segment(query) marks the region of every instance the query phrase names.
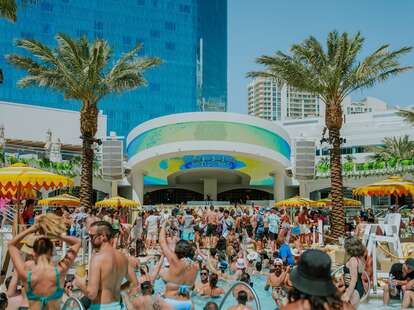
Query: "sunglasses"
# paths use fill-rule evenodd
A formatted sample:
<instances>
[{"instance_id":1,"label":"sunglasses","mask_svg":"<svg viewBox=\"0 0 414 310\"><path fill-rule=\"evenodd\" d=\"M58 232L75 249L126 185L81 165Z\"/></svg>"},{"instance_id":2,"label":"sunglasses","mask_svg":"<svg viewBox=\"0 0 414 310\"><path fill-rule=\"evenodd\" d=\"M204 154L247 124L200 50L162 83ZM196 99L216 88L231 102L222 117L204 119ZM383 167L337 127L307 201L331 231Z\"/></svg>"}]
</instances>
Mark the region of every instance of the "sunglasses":
<instances>
[{"instance_id":1,"label":"sunglasses","mask_svg":"<svg viewBox=\"0 0 414 310\"><path fill-rule=\"evenodd\" d=\"M66 289L71 290L73 289L73 286L69 285L70 286L66 286Z\"/></svg>"},{"instance_id":2,"label":"sunglasses","mask_svg":"<svg viewBox=\"0 0 414 310\"><path fill-rule=\"evenodd\" d=\"M207 275L209 274L205 272L201 272L203 273L200 273L200 275Z\"/></svg>"}]
</instances>

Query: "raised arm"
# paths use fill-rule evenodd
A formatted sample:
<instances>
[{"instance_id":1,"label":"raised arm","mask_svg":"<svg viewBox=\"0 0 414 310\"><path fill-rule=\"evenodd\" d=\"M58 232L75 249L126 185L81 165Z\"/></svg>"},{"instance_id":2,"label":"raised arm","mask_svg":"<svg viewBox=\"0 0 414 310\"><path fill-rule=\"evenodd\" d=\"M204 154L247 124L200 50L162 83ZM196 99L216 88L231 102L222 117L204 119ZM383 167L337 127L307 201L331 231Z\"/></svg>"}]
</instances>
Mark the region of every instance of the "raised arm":
<instances>
[{"instance_id":1,"label":"raised arm","mask_svg":"<svg viewBox=\"0 0 414 310\"><path fill-rule=\"evenodd\" d=\"M169 247L166 240L166 233L165 229L166 223L164 222L161 226L160 234L159 237L159 241L161 249L164 254L167 258L171 266L172 265L176 265L178 262L179 261L176 255L175 254Z\"/></svg>"},{"instance_id":2,"label":"raised arm","mask_svg":"<svg viewBox=\"0 0 414 310\"><path fill-rule=\"evenodd\" d=\"M30 234L35 233L39 228L38 224L34 224L34 225L15 236L12 240L9 241L8 245L8 249L10 257L13 263L13 265L18 274L19 278L26 282L27 279L27 274L26 274L24 261L21 256L20 252L18 248L18 244L27 236Z\"/></svg>"},{"instance_id":3,"label":"raised arm","mask_svg":"<svg viewBox=\"0 0 414 310\"><path fill-rule=\"evenodd\" d=\"M78 238L70 236L65 235L67 234L63 234L57 238L62 241L67 243L69 246L69 248L66 254L63 259L59 262L59 268L60 266L62 272L65 273L72 266L81 247L81 240Z\"/></svg>"},{"instance_id":4,"label":"raised arm","mask_svg":"<svg viewBox=\"0 0 414 310\"><path fill-rule=\"evenodd\" d=\"M164 260L164 256L162 254L159 260L155 266L155 267L150 277L151 282L153 283L157 279L162 266Z\"/></svg>"}]
</instances>

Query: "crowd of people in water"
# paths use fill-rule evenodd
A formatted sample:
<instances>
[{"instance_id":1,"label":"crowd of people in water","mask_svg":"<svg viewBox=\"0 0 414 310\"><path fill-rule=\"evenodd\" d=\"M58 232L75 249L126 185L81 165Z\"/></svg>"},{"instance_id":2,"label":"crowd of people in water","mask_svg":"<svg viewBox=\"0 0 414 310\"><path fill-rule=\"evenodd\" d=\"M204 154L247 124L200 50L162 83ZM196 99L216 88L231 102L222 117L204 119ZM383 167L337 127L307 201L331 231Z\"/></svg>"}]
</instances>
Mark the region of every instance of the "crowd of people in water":
<instances>
[{"instance_id":1,"label":"crowd of people in water","mask_svg":"<svg viewBox=\"0 0 414 310\"><path fill-rule=\"evenodd\" d=\"M331 274L333 268L330 256L321 249L313 249L309 247L321 232L317 230L319 223L328 221L325 215L303 208L291 216L287 210L272 208L233 207L228 209L211 206L195 208L177 208L166 210L148 210L137 215L132 224L128 224L126 213L107 209L81 209L56 208L55 213L70 220L72 224L66 233L59 236L43 236L36 221L33 202L28 201L21 220L29 227L15 236L8 244L8 252L13 265L13 273L5 282L6 292L0 294L0 309L32 309L49 310L60 309L68 298L77 296L85 308L93 310L142 309L172 309L181 310L200 309L194 302L195 295L206 299L203 308L207 310L217 309L220 299L235 281L239 281L232 292L235 302L227 309L236 310L253 309L254 294L245 284L253 287L252 278L258 275L265 277L267 281L263 287L254 286L254 290L270 290L275 309L308 309L327 310L356 309L367 292L372 273L370 257L360 239L363 225L370 221L362 215L357 221L353 234L344 241L346 258L341 276ZM384 303L388 304L391 299L401 299L403 309L414 305L414 259L409 259L404 263L397 263L392 266L389 279L384 288ZM79 271L79 251L87 252L86 244L93 246L86 275ZM67 245L64 257L57 260L55 246L63 243ZM157 294L155 284L160 278L164 283L162 292Z\"/></svg>"}]
</instances>

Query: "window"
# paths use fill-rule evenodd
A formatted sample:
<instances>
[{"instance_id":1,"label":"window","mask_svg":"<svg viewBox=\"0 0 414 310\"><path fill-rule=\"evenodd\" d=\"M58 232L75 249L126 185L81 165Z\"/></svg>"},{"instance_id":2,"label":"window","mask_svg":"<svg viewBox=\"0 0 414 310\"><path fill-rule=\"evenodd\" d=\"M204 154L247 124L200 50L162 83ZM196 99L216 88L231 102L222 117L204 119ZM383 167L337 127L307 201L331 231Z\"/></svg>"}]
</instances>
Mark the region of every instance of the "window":
<instances>
[{"instance_id":1,"label":"window","mask_svg":"<svg viewBox=\"0 0 414 310\"><path fill-rule=\"evenodd\" d=\"M123 39L122 37L123 44L128 45L132 44L131 43L131 37L127 36L123 36Z\"/></svg>"},{"instance_id":2,"label":"window","mask_svg":"<svg viewBox=\"0 0 414 310\"><path fill-rule=\"evenodd\" d=\"M94 24L94 28L97 30L102 30L103 28L103 22L99 21L95 21Z\"/></svg>"},{"instance_id":3,"label":"window","mask_svg":"<svg viewBox=\"0 0 414 310\"><path fill-rule=\"evenodd\" d=\"M51 29L50 24L44 24L42 27L43 34L44 33L49 33L50 31L50 27Z\"/></svg>"},{"instance_id":4,"label":"window","mask_svg":"<svg viewBox=\"0 0 414 310\"><path fill-rule=\"evenodd\" d=\"M85 30L78 29L76 32L78 37L87 36L88 34L89 33Z\"/></svg>"},{"instance_id":5,"label":"window","mask_svg":"<svg viewBox=\"0 0 414 310\"><path fill-rule=\"evenodd\" d=\"M175 31L176 26L175 23L171 22L165 22L165 28L166 30Z\"/></svg>"},{"instance_id":6,"label":"window","mask_svg":"<svg viewBox=\"0 0 414 310\"><path fill-rule=\"evenodd\" d=\"M160 85L157 83L153 83L149 85L151 86L149 87L152 92L159 91L160 89Z\"/></svg>"},{"instance_id":7,"label":"window","mask_svg":"<svg viewBox=\"0 0 414 310\"><path fill-rule=\"evenodd\" d=\"M98 39L102 39L103 37L103 32L101 31L95 31L94 33L94 37Z\"/></svg>"},{"instance_id":8,"label":"window","mask_svg":"<svg viewBox=\"0 0 414 310\"><path fill-rule=\"evenodd\" d=\"M41 6L40 6L42 11L48 12L52 12L53 10L53 4L48 2L41 2Z\"/></svg>"},{"instance_id":9,"label":"window","mask_svg":"<svg viewBox=\"0 0 414 310\"><path fill-rule=\"evenodd\" d=\"M151 30L150 32L150 36L154 38L160 38L160 31L158 30Z\"/></svg>"},{"instance_id":10,"label":"window","mask_svg":"<svg viewBox=\"0 0 414 310\"><path fill-rule=\"evenodd\" d=\"M179 9L180 12L183 13L190 13L190 6L188 5L180 4Z\"/></svg>"},{"instance_id":11,"label":"window","mask_svg":"<svg viewBox=\"0 0 414 310\"><path fill-rule=\"evenodd\" d=\"M165 46L167 50L171 50L171 51L175 50L175 44L172 42L166 42Z\"/></svg>"},{"instance_id":12,"label":"window","mask_svg":"<svg viewBox=\"0 0 414 310\"><path fill-rule=\"evenodd\" d=\"M34 36L33 33L29 32L21 32L20 35L22 38L29 39L33 39Z\"/></svg>"}]
</instances>

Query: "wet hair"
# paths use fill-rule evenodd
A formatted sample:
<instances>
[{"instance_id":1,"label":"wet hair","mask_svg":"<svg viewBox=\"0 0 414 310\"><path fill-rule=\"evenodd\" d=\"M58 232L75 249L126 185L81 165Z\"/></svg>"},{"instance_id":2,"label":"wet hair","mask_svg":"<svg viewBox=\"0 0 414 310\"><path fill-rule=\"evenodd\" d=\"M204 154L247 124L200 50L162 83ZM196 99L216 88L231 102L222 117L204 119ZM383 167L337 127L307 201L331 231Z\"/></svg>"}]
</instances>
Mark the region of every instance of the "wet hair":
<instances>
[{"instance_id":1,"label":"wet hair","mask_svg":"<svg viewBox=\"0 0 414 310\"><path fill-rule=\"evenodd\" d=\"M344 247L347 254L348 255L351 257L362 257L365 255L365 251L366 251L365 247L360 240L355 237L350 237L345 240Z\"/></svg>"},{"instance_id":2,"label":"wet hair","mask_svg":"<svg viewBox=\"0 0 414 310\"><path fill-rule=\"evenodd\" d=\"M27 199L25 205L26 207L32 205L34 205L34 200L32 199Z\"/></svg>"},{"instance_id":3,"label":"wet hair","mask_svg":"<svg viewBox=\"0 0 414 310\"><path fill-rule=\"evenodd\" d=\"M255 266L257 271L260 272L262 271L262 263L260 262L256 262L256 265Z\"/></svg>"},{"instance_id":4,"label":"wet hair","mask_svg":"<svg viewBox=\"0 0 414 310\"><path fill-rule=\"evenodd\" d=\"M237 299L238 303L242 305L246 305L248 299L248 295L246 291L244 290L240 290L242 291L239 291L237 295Z\"/></svg>"},{"instance_id":5,"label":"wet hair","mask_svg":"<svg viewBox=\"0 0 414 310\"><path fill-rule=\"evenodd\" d=\"M243 282L244 282L250 285L250 275L247 273L245 272L244 271L240 277L240 281Z\"/></svg>"},{"instance_id":6,"label":"wet hair","mask_svg":"<svg viewBox=\"0 0 414 310\"><path fill-rule=\"evenodd\" d=\"M210 248L210 255L214 257L215 255L216 257L217 251L215 248Z\"/></svg>"},{"instance_id":7,"label":"wet hair","mask_svg":"<svg viewBox=\"0 0 414 310\"><path fill-rule=\"evenodd\" d=\"M214 273L213 273L209 275L209 284L212 289L217 288L218 279L218 275Z\"/></svg>"},{"instance_id":8,"label":"wet hair","mask_svg":"<svg viewBox=\"0 0 414 310\"><path fill-rule=\"evenodd\" d=\"M186 213L187 215L191 215L192 213L191 209L186 209Z\"/></svg>"},{"instance_id":9,"label":"wet hair","mask_svg":"<svg viewBox=\"0 0 414 310\"><path fill-rule=\"evenodd\" d=\"M33 244L33 250L35 254L39 256L42 255L52 255L53 253L53 249L54 247L52 242L49 238L43 237L39 237L41 238L36 239L34 243Z\"/></svg>"},{"instance_id":10,"label":"wet hair","mask_svg":"<svg viewBox=\"0 0 414 310\"><path fill-rule=\"evenodd\" d=\"M102 234L106 236L108 240L111 240L115 234L114 230L113 230L112 226L109 222L105 221L96 221L89 226L92 227L97 227L97 230L99 234Z\"/></svg>"},{"instance_id":11,"label":"wet hair","mask_svg":"<svg viewBox=\"0 0 414 310\"><path fill-rule=\"evenodd\" d=\"M0 310L6 310L6 309L8 306L8 301L7 294L3 292L1 293L0 294Z\"/></svg>"},{"instance_id":12,"label":"wet hair","mask_svg":"<svg viewBox=\"0 0 414 310\"><path fill-rule=\"evenodd\" d=\"M215 302L211 302L211 301L209 302L205 305L204 310L219 310L218 306Z\"/></svg>"},{"instance_id":13,"label":"wet hair","mask_svg":"<svg viewBox=\"0 0 414 310\"><path fill-rule=\"evenodd\" d=\"M218 241L217 240L216 250L219 251L223 251L223 252L225 251L227 247L227 243L225 238L224 237L220 237Z\"/></svg>"},{"instance_id":14,"label":"wet hair","mask_svg":"<svg viewBox=\"0 0 414 310\"><path fill-rule=\"evenodd\" d=\"M184 258L191 258L194 256L194 252L193 248L189 242L185 240L179 240L176 244L175 249L175 253L179 259Z\"/></svg>"},{"instance_id":15,"label":"wet hair","mask_svg":"<svg viewBox=\"0 0 414 310\"><path fill-rule=\"evenodd\" d=\"M212 205L210 205L210 210L213 211L214 210L214 206Z\"/></svg>"},{"instance_id":16,"label":"wet hair","mask_svg":"<svg viewBox=\"0 0 414 310\"><path fill-rule=\"evenodd\" d=\"M295 302L299 300L307 300L310 304L310 308L313 310L324 310L328 307L329 309L336 310L343 310L343 303L339 296L335 295L323 297L319 296L315 296L309 295L300 291L297 288L293 287L289 291L288 297L289 299L289 303Z\"/></svg>"},{"instance_id":17,"label":"wet hair","mask_svg":"<svg viewBox=\"0 0 414 310\"><path fill-rule=\"evenodd\" d=\"M149 292L149 295L153 295L154 293L154 289L152 283L149 281L145 281L141 283L140 288L141 286L141 291L143 295L148 295Z\"/></svg>"},{"instance_id":18,"label":"wet hair","mask_svg":"<svg viewBox=\"0 0 414 310\"><path fill-rule=\"evenodd\" d=\"M130 248L129 250L129 254L132 256L136 256L136 252L134 248Z\"/></svg>"}]
</instances>

